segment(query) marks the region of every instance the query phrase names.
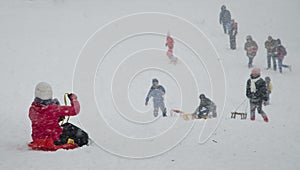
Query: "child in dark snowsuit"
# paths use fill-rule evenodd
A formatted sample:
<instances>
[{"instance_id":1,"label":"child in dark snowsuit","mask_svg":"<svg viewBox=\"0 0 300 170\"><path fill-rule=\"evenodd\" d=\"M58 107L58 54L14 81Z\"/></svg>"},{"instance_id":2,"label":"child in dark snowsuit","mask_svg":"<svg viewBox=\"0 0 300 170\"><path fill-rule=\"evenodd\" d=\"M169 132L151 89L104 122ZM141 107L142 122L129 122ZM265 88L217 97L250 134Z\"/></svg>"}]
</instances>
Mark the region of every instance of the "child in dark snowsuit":
<instances>
[{"instance_id":1,"label":"child in dark snowsuit","mask_svg":"<svg viewBox=\"0 0 300 170\"><path fill-rule=\"evenodd\" d=\"M193 114L194 115L198 117L198 118L202 118L204 116L208 116L208 115L211 111L213 118L217 117L216 109L216 105L208 98L203 94L202 94L199 96L200 100L200 104L196 109Z\"/></svg>"},{"instance_id":2,"label":"child in dark snowsuit","mask_svg":"<svg viewBox=\"0 0 300 170\"><path fill-rule=\"evenodd\" d=\"M153 79L152 81L152 85L147 95L145 104L147 107L150 98L153 97L154 109L153 115L157 118L159 109L163 112L163 117L166 117L167 115L167 111L165 106L164 101L165 90L163 86L159 85L159 83L157 79Z\"/></svg>"}]
</instances>

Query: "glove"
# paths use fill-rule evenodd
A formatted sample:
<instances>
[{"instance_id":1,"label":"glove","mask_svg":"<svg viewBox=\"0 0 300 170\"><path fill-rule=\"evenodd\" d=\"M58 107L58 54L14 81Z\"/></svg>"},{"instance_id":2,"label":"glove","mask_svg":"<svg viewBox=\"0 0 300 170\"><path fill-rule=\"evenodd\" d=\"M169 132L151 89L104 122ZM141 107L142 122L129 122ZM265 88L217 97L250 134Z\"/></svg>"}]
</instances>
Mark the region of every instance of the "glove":
<instances>
[{"instance_id":1,"label":"glove","mask_svg":"<svg viewBox=\"0 0 300 170\"><path fill-rule=\"evenodd\" d=\"M146 100L145 105L147 106L148 105L149 97L147 97Z\"/></svg>"},{"instance_id":2,"label":"glove","mask_svg":"<svg viewBox=\"0 0 300 170\"><path fill-rule=\"evenodd\" d=\"M77 97L74 93L70 93L69 95L68 93L68 98L71 100L76 100L77 98Z\"/></svg>"},{"instance_id":3,"label":"glove","mask_svg":"<svg viewBox=\"0 0 300 170\"><path fill-rule=\"evenodd\" d=\"M253 93L251 93L249 98L254 99L252 98L256 98L255 94Z\"/></svg>"},{"instance_id":4,"label":"glove","mask_svg":"<svg viewBox=\"0 0 300 170\"><path fill-rule=\"evenodd\" d=\"M268 97L266 96L264 96L263 99L264 101L268 101Z\"/></svg>"},{"instance_id":5,"label":"glove","mask_svg":"<svg viewBox=\"0 0 300 170\"><path fill-rule=\"evenodd\" d=\"M59 118L59 122L64 120L66 118L64 116L60 116Z\"/></svg>"}]
</instances>

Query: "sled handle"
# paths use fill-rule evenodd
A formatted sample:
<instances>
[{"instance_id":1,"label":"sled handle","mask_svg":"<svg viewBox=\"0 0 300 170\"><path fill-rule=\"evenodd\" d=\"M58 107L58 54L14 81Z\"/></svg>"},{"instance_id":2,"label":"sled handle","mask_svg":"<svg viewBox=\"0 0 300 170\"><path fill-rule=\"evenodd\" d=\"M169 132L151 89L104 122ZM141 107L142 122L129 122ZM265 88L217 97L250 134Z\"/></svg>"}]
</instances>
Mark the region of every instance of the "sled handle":
<instances>
[{"instance_id":1,"label":"sled handle","mask_svg":"<svg viewBox=\"0 0 300 170\"><path fill-rule=\"evenodd\" d=\"M70 93L65 93L64 96L64 105L67 106L67 97L69 94ZM70 116L68 116L67 119L66 123L68 123L68 122L70 118Z\"/></svg>"},{"instance_id":2,"label":"sled handle","mask_svg":"<svg viewBox=\"0 0 300 170\"><path fill-rule=\"evenodd\" d=\"M243 102L239 105L238 106L235 111L236 113L238 109L245 103L247 99L244 99L244 101L241 101Z\"/></svg>"}]
</instances>

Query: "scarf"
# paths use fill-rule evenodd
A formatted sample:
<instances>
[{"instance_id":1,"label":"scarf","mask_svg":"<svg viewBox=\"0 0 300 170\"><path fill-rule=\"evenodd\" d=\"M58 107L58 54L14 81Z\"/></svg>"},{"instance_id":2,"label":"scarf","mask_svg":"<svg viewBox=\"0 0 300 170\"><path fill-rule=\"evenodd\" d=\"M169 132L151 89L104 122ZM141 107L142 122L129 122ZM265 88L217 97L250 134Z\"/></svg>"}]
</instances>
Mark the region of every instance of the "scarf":
<instances>
[{"instance_id":1,"label":"scarf","mask_svg":"<svg viewBox=\"0 0 300 170\"><path fill-rule=\"evenodd\" d=\"M252 93L255 93L257 91L256 87L255 83L256 85L256 82L261 78L259 77L255 78L251 78L250 82L251 80L251 84L250 88Z\"/></svg>"},{"instance_id":2,"label":"scarf","mask_svg":"<svg viewBox=\"0 0 300 170\"><path fill-rule=\"evenodd\" d=\"M35 104L36 103L40 103L38 104L46 105L55 104L60 105L59 101L57 99L53 99L43 100L37 97L34 99Z\"/></svg>"}]
</instances>

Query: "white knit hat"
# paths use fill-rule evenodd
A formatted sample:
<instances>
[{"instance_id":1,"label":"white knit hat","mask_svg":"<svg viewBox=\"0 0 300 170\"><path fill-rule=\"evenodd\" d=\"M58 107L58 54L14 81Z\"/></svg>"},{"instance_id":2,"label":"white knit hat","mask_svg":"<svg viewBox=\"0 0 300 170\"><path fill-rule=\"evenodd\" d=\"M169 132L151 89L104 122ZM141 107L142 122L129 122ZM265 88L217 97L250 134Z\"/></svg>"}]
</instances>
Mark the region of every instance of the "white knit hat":
<instances>
[{"instance_id":1,"label":"white knit hat","mask_svg":"<svg viewBox=\"0 0 300 170\"><path fill-rule=\"evenodd\" d=\"M39 98L43 100L45 100L52 99L52 95L53 95L52 89L50 85L51 84L49 84L45 82L41 82L37 84L35 88L35 97Z\"/></svg>"}]
</instances>

